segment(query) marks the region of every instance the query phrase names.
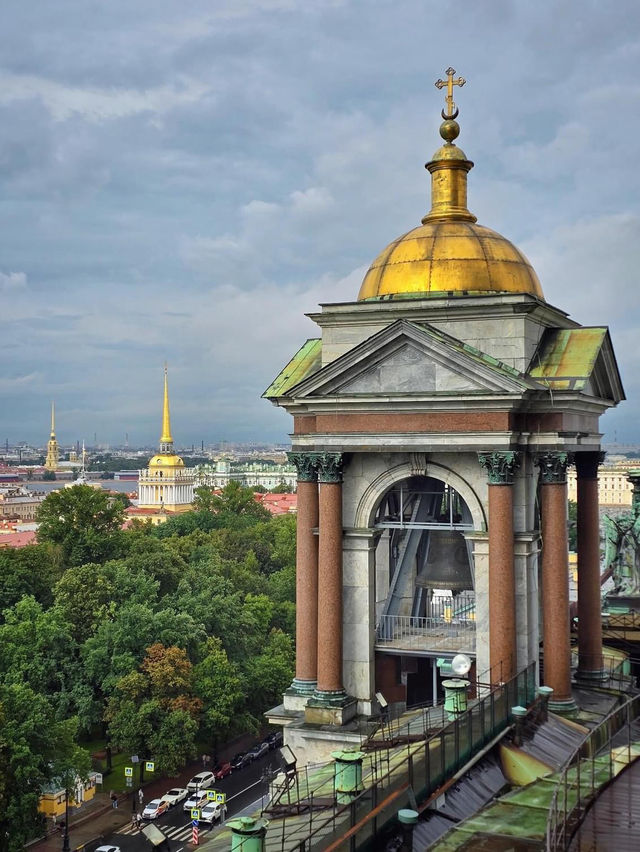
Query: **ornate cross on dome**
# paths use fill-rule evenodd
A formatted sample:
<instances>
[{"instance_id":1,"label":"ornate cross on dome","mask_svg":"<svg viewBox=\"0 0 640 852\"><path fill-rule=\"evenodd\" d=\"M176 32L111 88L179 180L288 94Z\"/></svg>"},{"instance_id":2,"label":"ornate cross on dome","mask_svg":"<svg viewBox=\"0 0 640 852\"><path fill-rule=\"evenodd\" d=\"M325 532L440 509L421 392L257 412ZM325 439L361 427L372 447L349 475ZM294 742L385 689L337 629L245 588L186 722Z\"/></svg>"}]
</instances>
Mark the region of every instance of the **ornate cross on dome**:
<instances>
[{"instance_id":1,"label":"ornate cross on dome","mask_svg":"<svg viewBox=\"0 0 640 852\"><path fill-rule=\"evenodd\" d=\"M461 77L454 79L455 69L449 67L446 71L447 77L446 81L440 79L434 84L439 90L447 86L446 104L447 102L447 111L442 110L442 117L446 120L456 119L458 111L453 99L453 87L457 85L461 87L465 84L466 80Z\"/></svg>"}]
</instances>

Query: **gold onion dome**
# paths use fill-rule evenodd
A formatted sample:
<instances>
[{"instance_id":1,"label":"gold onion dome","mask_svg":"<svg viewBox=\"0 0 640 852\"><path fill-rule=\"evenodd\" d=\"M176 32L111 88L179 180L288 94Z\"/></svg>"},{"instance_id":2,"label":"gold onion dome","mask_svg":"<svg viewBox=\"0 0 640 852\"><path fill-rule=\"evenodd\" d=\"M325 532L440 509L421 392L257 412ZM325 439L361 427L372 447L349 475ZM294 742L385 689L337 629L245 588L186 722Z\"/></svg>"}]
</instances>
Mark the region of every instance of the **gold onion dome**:
<instances>
[{"instance_id":1,"label":"gold onion dome","mask_svg":"<svg viewBox=\"0 0 640 852\"><path fill-rule=\"evenodd\" d=\"M494 231L477 223L476 217L467 209L467 174L474 165L454 142L460 131L456 118L459 112L452 100L453 85L464 85L464 78L453 79L455 71L449 67L447 81L438 80L437 88L448 87L447 112L442 111L443 122L439 133L445 141L426 165L432 177L432 207L419 226L390 243L372 263L363 280L358 297L359 301L373 299L415 298L434 293L448 293L452 295L502 292L525 293L544 299L540 282L528 259L508 240Z\"/></svg>"}]
</instances>

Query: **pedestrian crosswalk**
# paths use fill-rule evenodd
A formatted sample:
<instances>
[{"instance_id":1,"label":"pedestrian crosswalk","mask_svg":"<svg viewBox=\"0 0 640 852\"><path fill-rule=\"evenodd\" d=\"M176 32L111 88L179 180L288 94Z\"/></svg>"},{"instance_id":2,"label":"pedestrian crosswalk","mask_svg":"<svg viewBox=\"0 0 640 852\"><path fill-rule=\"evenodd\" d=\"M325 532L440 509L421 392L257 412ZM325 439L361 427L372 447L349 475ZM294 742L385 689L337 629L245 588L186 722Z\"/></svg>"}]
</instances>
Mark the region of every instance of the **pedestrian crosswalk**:
<instances>
[{"instance_id":1,"label":"pedestrian crosswalk","mask_svg":"<svg viewBox=\"0 0 640 852\"><path fill-rule=\"evenodd\" d=\"M167 837L174 840L190 840L192 835L192 824L190 822L180 826L172 826L159 824L158 826ZM115 833L122 835L136 835L141 833L140 830L132 825L125 825ZM199 833L201 837L206 834L212 829L208 826L205 827L201 825Z\"/></svg>"}]
</instances>

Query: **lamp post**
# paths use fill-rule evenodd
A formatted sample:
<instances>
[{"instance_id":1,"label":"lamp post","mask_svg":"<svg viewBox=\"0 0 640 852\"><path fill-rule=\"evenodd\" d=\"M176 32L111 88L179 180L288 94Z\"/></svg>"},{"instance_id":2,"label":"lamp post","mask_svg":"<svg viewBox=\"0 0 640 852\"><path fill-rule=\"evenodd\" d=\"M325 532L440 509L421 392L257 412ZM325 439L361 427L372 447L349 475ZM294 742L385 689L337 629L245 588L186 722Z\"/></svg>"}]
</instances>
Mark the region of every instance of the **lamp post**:
<instances>
[{"instance_id":1,"label":"lamp post","mask_svg":"<svg viewBox=\"0 0 640 852\"><path fill-rule=\"evenodd\" d=\"M69 837L69 783L68 772L65 776L65 826L63 840L62 852L70 852Z\"/></svg>"}]
</instances>

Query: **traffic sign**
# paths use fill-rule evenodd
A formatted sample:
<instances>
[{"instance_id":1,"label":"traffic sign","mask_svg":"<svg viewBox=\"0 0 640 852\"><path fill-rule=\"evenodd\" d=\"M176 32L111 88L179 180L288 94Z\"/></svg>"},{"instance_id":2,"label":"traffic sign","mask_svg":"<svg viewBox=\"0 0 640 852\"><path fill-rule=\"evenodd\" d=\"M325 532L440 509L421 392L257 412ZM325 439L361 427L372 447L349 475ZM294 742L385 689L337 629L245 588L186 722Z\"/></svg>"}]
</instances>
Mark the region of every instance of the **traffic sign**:
<instances>
[{"instance_id":1,"label":"traffic sign","mask_svg":"<svg viewBox=\"0 0 640 852\"><path fill-rule=\"evenodd\" d=\"M155 767L155 763L152 761L146 761L145 766L146 771L150 772L154 772Z\"/></svg>"},{"instance_id":2,"label":"traffic sign","mask_svg":"<svg viewBox=\"0 0 640 852\"><path fill-rule=\"evenodd\" d=\"M192 808L191 811L191 817L193 821L197 823L200 817L200 809L196 808Z\"/></svg>"},{"instance_id":3,"label":"traffic sign","mask_svg":"<svg viewBox=\"0 0 640 852\"><path fill-rule=\"evenodd\" d=\"M215 801L218 803L222 803L223 805L226 801L226 793L216 793L216 796Z\"/></svg>"},{"instance_id":4,"label":"traffic sign","mask_svg":"<svg viewBox=\"0 0 640 852\"><path fill-rule=\"evenodd\" d=\"M103 777L102 773L95 773L95 781L96 785L98 784L102 784L103 782Z\"/></svg>"},{"instance_id":5,"label":"traffic sign","mask_svg":"<svg viewBox=\"0 0 640 852\"><path fill-rule=\"evenodd\" d=\"M125 778L126 786L128 787L132 787L133 783L133 779L129 777L127 777Z\"/></svg>"},{"instance_id":6,"label":"traffic sign","mask_svg":"<svg viewBox=\"0 0 640 852\"><path fill-rule=\"evenodd\" d=\"M125 767L124 773L126 778L132 778L133 776L133 767Z\"/></svg>"},{"instance_id":7,"label":"traffic sign","mask_svg":"<svg viewBox=\"0 0 640 852\"><path fill-rule=\"evenodd\" d=\"M215 790L207 790L207 799L210 801L216 801L217 794Z\"/></svg>"}]
</instances>

